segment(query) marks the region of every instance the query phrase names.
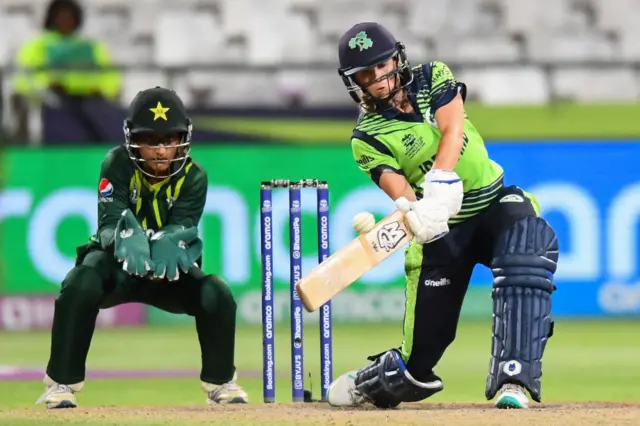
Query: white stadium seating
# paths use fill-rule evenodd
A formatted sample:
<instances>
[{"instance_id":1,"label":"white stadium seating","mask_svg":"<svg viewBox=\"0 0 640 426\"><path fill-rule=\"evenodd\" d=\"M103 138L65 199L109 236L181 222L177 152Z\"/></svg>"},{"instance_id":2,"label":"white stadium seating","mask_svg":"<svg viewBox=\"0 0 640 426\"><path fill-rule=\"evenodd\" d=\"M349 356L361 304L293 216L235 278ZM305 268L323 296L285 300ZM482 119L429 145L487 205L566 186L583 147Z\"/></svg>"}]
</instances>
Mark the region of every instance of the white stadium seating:
<instances>
[{"instance_id":1,"label":"white stadium seating","mask_svg":"<svg viewBox=\"0 0 640 426\"><path fill-rule=\"evenodd\" d=\"M85 0L85 33L105 41L109 46L116 63L124 69L123 98L152 83L169 84L188 92L185 97L191 103L196 101L196 93L209 93L209 103L217 105L280 105L284 97L300 92L309 105L349 104L350 98L343 92L337 72L337 40L344 31L358 21L376 21L385 25L405 43L412 63L419 63L437 59L449 63L459 77L467 82L474 97L489 103L542 103L554 96L585 100L634 101L640 92L635 61L640 63L640 0L254 0ZM0 0L0 67L13 67L17 48L40 30L47 0Z\"/></svg>"}]
</instances>

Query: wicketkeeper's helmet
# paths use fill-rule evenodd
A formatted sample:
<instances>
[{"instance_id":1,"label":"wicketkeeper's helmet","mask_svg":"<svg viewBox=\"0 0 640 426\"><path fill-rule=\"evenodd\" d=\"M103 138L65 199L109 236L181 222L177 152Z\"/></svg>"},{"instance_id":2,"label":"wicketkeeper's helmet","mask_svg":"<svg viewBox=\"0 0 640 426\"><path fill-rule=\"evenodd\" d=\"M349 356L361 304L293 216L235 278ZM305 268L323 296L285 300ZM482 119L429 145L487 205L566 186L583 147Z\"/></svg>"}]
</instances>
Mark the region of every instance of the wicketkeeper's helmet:
<instances>
[{"instance_id":1,"label":"wicketkeeper's helmet","mask_svg":"<svg viewBox=\"0 0 640 426\"><path fill-rule=\"evenodd\" d=\"M124 123L125 144L131 159L143 174L156 178L165 178L176 174L185 166L190 154L190 146L192 134L192 124L182 100L173 90L156 87L139 92L130 104L127 117ZM161 176L150 173L143 168L144 160L139 154L140 145L139 141L144 138L154 140L159 145L165 137L173 134L180 134L180 140L176 147L176 156L172 159L168 174Z\"/></svg>"}]
</instances>

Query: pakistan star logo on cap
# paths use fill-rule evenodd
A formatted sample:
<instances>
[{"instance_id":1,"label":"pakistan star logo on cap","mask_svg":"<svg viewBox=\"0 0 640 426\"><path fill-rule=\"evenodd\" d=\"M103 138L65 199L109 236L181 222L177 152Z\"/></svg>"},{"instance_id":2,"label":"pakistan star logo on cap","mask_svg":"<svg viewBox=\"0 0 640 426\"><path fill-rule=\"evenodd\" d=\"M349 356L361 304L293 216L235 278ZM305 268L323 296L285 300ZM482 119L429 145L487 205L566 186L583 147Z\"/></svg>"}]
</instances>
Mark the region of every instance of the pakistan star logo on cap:
<instances>
[{"instance_id":1,"label":"pakistan star logo on cap","mask_svg":"<svg viewBox=\"0 0 640 426\"><path fill-rule=\"evenodd\" d=\"M161 102L158 101L157 106L154 108L150 108L150 111L154 113L154 117L153 120L155 121L160 118L161 118L167 122L167 118L166 113L171 108L164 108L161 103Z\"/></svg>"},{"instance_id":2,"label":"pakistan star logo on cap","mask_svg":"<svg viewBox=\"0 0 640 426\"><path fill-rule=\"evenodd\" d=\"M349 46L352 50L358 47L360 51L365 50L373 46L373 42L367 35L365 31L361 31L352 38L351 38L349 42Z\"/></svg>"}]
</instances>

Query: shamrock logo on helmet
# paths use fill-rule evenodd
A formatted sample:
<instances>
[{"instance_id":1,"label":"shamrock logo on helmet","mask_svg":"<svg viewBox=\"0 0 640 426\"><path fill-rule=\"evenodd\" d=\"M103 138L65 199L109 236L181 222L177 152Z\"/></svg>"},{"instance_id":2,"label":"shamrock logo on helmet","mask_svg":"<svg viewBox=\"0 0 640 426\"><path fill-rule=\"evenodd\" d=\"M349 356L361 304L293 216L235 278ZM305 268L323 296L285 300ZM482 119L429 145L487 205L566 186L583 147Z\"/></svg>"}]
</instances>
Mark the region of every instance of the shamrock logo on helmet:
<instances>
[{"instance_id":1,"label":"shamrock logo on helmet","mask_svg":"<svg viewBox=\"0 0 640 426\"><path fill-rule=\"evenodd\" d=\"M359 48L360 51L366 50L373 46L373 42L367 35L365 31L360 31L362 32L357 33L354 37L350 39L349 44L349 48L354 49Z\"/></svg>"}]
</instances>

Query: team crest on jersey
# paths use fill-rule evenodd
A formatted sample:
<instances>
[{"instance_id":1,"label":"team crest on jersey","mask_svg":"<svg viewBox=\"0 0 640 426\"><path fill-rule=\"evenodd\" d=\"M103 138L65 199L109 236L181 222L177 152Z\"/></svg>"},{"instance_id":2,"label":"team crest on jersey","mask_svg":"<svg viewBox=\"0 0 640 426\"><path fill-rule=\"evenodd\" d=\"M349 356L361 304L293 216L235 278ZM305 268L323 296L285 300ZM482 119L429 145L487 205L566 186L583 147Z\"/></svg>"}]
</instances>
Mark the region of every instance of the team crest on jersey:
<instances>
[{"instance_id":1,"label":"team crest on jersey","mask_svg":"<svg viewBox=\"0 0 640 426\"><path fill-rule=\"evenodd\" d=\"M413 133L408 133L402 138L402 142L405 148L407 157L412 158L417 154L424 145L424 141L423 141L422 137L416 137Z\"/></svg>"}]
</instances>

